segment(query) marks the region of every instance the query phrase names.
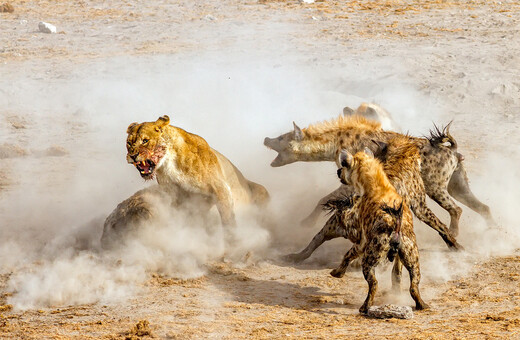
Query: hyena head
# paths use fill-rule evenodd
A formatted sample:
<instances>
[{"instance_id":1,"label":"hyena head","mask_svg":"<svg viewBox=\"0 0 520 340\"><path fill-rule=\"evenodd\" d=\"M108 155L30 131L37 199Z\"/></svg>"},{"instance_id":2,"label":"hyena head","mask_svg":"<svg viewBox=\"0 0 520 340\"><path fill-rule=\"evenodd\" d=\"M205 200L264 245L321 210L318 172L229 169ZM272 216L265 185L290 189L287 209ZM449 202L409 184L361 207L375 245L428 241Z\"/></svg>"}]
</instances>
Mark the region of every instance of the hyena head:
<instances>
[{"instance_id":1,"label":"hyena head","mask_svg":"<svg viewBox=\"0 0 520 340\"><path fill-rule=\"evenodd\" d=\"M278 167L292 163L300 160L296 151L294 147L305 138L302 130L293 122L294 130L290 132L281 135L275 138L271 138L267 137L264 140L264 144L265 146L278 152L277 156L271 163L271 167Z\"/></svg>"},{"instance_id":2,"label":"hyena head","mask_svg":"<svg viewBox=\"0 0 520 340\"><path fill-rule=\"evenodd\" d=\"M338 167L337 174L342 184L354 186L357 192L361 194L365 191L360 180L360 169L364 163L369 162L374 159L374 155L370 149L365 148L364 152L358 152L354 156L345 149L340 150L339 154L336 161Z\"/></svg>"}]
</instances>

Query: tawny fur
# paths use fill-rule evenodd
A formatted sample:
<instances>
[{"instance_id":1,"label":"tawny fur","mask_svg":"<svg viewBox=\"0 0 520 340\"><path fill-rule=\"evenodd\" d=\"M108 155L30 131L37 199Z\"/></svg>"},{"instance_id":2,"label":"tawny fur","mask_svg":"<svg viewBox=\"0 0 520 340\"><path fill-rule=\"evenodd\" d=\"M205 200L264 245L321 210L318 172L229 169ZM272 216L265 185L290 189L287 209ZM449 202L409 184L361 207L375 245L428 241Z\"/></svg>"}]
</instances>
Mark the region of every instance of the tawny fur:
<instances>
[{"instance_id":1,"label":"tawny fur","mask_svg":"<svg viewBox=\"0 0 520 340\"><path fill-rule=\"evenodd\" d=\"M375 267L386 257L395 261L392 280L395 289L399 289L402 263L406 267L410 275L410 293L416 304L416 309L423 309L428 307L421 298L418 287L420 279L419 256L415 235L413 229L413 217L403 198L399 195L388 179L381 163L377 160L363 152L359 152L353 157L347 153L348 157L342 157L341 162L342 169L339 173L342 181L353 185L359 191L360 197L355 199L351 207L347 204L347 209L341 210L341 216L335 220L341 223L349 239L354 243L351 249L346 253L340 266L332 271L331 275L335 277L342 277L350 263L358 257L362 256L362 267L364 276L369 286L369 290L366 300L360 309L360 313L366 313L372 304L377 288L377 280L375 276ZM399 216L390 211L399 211ZM398 256L393 257L392 252Z\"/></svg>"},{"instance_id":2,"label":"tawny fur","mask_svg":"<svg viewBox=\"0 0 520 340\"><path fill-rule=\"evenodd\" d=\"M442 138L437 138L433 135L429 138L418 138L380 129L379 123L371 121L363 117L355 116L341 116L335 119L312 125L305 129L300 129L295 125L294 131L282 135L277 138L266 138L263 144L279 153L271 165L277 167L299 161L334 161L338 151L344 148L354 153L362 150L366 147L374 149L373 139L387 144L398 136L403 136L408 139L418 147L421 159L421 174L426 194L450 213L450 231L454 237L458 234L458 223L462 210L456 205L451 196L463 203L483 216L490 225L494 224L489 208L478 200L470 190L465 169L462 162L463 157L456 151L456 142L447 129L441 132ZM304 221L309 225L314 224L319 214L319 207ZM319 202L326 202L327 197ZM430 224L435 230L439 229ZM341 191L337 189L336 194Z\"/></svg>"},{"instance_id":3,"label":"tawny fur","mask_svg":"<svg viewBox=\"0 0 520 340\"><path fill-rule=\"evenodd\" d=\"M234 209L235 204L252 204L263 205L268 201L269 197L267 190L262 186L246 179L238 169L224 156L210 147L202 137L188 132L180 128L169 125L170 120L168 116L162 116L156 122L132 123L127 130L127 158L128 162L135 165L144 179L152 179L156 177L159 184L164 190L183 191L188 194L203 196L216 205L224 225L236 225Z\"/></svg>"},{"instance_id":4,"label":"tawny fur","mask_svg":"<svg viewBox=\"0 0 520 340\"><path fill-rule=\"evenodd\" d=\"M380 123L383 129L388 130L398 131L401 129L398 125L393 119L389 112L387 111L379 105L374 103L361 103L356 110L346 107L343 110L343 114L346 116L357 115L362 116L368 119L374 120Z\"/></svg>"},{"instance_id":5,"label":"tawny fur","mask_svg":"<svg viewBox=\"0 0 520 340\"><path fill-rule=\"evenodd\" d=\"M127 236L136 231L141 227L156 218L158 214L158 203L164 204L166 202L171 203L171 196L164 191L160 190L159 186L155 185L150 187L140 190L127 199L120 203L106 219L104 224L103 233L101 239L101 244L103 248L107 249L117 244Z\"/></svg>"},{"instance_id":6,"label":"tawny fur","mask_svg":"<svg viewBox=\"0 0 520 340\"><path fill-rule=\"evenodd\" d=\"M401 135L397 135L387 143L379 143L378 147L375 151L375 157L381 161L383 169L391 184L409 207L422 221L431 226L437 231L449 247L456 249L464 249L449 232L446 227L431 211L427 206L424 185L420 175L421 169L421 159L418 147L408 137ZM311 256L314 251L324 242L339 237L347 237L344 230L327 222L320 232L317 233L305 249L298 253L286 255L284 259L293 262L300 262ZM350 185L343 185L335 195L330 194L324 204L339 197L349 197L362 191L362 187L355 188ZM377 176L367 176L368 180L376 180Z\"/></svg>"}]
</instances>

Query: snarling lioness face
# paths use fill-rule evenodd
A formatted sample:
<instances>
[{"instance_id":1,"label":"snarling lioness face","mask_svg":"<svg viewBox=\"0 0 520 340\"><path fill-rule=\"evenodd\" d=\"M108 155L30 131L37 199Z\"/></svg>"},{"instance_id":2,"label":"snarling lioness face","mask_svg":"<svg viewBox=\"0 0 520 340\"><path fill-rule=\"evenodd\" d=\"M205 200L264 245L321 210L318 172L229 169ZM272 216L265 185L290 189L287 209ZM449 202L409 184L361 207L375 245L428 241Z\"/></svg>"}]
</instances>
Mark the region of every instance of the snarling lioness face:
<instances>
[{"instance_id":1,"label":"snarling lioness face","mask_svg":"<svg viewBox=\"0 0 520 340\"><path fill-rule=\"evenodd\" d=\"M166 147L163 142L162 135L164 127L169 125L170 119L167 115L160 117L156 122L132 123L127 129L127 159L128 163L133 164L137 169L142 177L146 180L150 180L154 178L156 169L158 167L166 152Z\"/></svg>"}]
</instances>

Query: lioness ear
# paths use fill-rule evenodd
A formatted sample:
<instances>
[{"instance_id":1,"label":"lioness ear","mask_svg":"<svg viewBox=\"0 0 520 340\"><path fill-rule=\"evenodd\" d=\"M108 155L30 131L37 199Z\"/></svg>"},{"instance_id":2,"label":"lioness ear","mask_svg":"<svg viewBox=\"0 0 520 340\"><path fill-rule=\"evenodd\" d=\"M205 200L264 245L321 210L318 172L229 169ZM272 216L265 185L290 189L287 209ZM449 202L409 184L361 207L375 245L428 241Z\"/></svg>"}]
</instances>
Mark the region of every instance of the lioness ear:
<instances>
[{"instance_id":1,"label":"lioness ear","mask_svg":"<svg viewBox=\"0 0 520 340\"><path fill-rule=\"evenodd\" d=\"M165 126L169 125L170 121L170 120L169 116L165 115L159 117L155 123L156 127L154 128L159 132L161 132L164 127Z\"/></svg>"},{"instance_id":2,"label":"lioness ear","mask_svg":"<svg viewBox=\"0 0 520 340\"><path fill-rule=\"evenodd\" d=\"M345 149L342 149L339 154L338 161L338 165L341 167L350 168L352 164L353 160L353 156Z\"/></svg>"},{"instance_id":3,"label":"lioness ear","mask_svg":"<svg viewBox=\"0 0 520 340\"><path fill-rule=\"evenodd\" d=\"M365 153L369 156L373 158L374 158L374 154L371 149L370 149L367 147L365 147L364 150Z\"/></svg>"},{"instance_id":4,"label":"lioness ear","mask_svg":"<svg viewBox=\"0 0 520 340\"><path fill-rule=\"evenodd\" d=\"M294 137L296 141L300 141L303 140L303 134L302 130L298 127L294 121L293 120L294 132Z\"/></svg>"},{"instance_id":5,"label":"lioness ear","mask_svg":"<svg viewBox=\"0 0 520 340\"><path fill-rule=\"evenodd\" d=\"M131 123L128 127L127 130L127 134L130 134L132 129L139 124L137 122L133 122L135 123Z\"/></svg>"}]
</instances>

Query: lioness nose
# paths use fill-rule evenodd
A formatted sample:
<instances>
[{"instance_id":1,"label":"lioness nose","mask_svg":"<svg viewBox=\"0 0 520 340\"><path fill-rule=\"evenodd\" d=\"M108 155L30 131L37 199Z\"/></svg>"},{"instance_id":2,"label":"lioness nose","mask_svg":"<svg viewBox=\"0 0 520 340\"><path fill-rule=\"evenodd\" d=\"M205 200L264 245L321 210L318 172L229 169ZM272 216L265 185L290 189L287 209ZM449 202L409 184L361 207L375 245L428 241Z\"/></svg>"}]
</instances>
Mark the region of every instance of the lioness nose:
<instances>
[{"instance_id":1,"label":"lioness nose","mask_svg":"<svg viewBox=\"0 0 520 340\"><path fill-rule=\"evenodd\" d=\"M137 158L139 155L138 153L134 155L129 155L131 159L135 162L137 162Z\"/></svg>"},{"instance_id":2,"label":"lioness nose","mask_svg":"<svg viewBox=\"0 0 520 340\"><path fill-rule=\"evenodd\" d=\"M266 145L266 146L270 143L271 139L268 137L267 136L264 140L264 145Z\"/></svg>"}]
</instances>

